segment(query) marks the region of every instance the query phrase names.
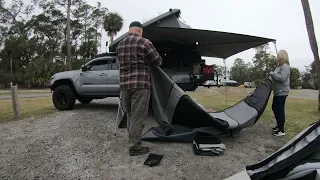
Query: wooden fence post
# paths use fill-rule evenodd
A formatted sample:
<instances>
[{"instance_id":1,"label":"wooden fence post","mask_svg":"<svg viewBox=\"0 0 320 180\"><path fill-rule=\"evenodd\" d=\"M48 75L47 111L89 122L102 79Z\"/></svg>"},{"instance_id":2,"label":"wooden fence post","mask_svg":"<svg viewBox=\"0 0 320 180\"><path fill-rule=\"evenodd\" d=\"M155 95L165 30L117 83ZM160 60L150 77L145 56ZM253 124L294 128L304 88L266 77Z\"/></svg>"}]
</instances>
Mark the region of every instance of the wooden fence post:
<instances>
[{"instance_id":1,"label":"wooden fence post","mask_svg":"<svg viewBox=\"0 0 320 180\"><path fill-rule=\"evenodd\" d=\"M15 86L11 86L11 91L12 103L13 107L14 117L16 120L20 115L19 103L18 99L17 86L17 85Z\"/></svg>"}]
</instances>

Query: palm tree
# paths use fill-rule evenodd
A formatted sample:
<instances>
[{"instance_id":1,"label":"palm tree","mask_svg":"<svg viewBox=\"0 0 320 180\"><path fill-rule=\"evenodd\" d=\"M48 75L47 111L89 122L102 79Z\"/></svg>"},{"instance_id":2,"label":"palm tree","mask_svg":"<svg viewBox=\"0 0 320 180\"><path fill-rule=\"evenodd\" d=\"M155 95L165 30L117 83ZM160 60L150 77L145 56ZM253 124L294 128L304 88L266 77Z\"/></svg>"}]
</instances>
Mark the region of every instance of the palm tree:
<instances>
[{"instance_id":1,"label":"palm tree","mask_svg":"<svg viewBox=\"0 0 320 180\"><path fill-rule=\"evenodd\" d=\"M71 8L71 0L68 0L67 3L67 43L66 41L67 45L67 55L68 69L71 70L72 70L71 51L71 35L70 30L71 32L70 28L71 22L70 18Z\"/></svg>"},{"instance_id":2,"label":"palm tree","mask_svg":"<svg viewBox=\"0 0 320 180\"><path fill-rule=\"evenodd\" d=\"M110 38L110 42L112 42L114 38L114 37L117 33L118 32L122 29L123 25L123 19L118 13L114 12L110 12L105 15L104 20L103 26L107 34Z\"/></svg>"},{"instance_id":3,"label":"palm tree","mask_svg":"<svg viewBox=\"0 0 320 180\"><path fill-rule=\"evenodd\" d=\"M313 52L315 65L317 74L318 88L319 93L318 98L318 111L320 111L320 63L318 49L317 43L315 35L313 22L310 8L308 0L301 0L302 5L304 13L306 25L307 33L308 31L309 40L312 52Z\"/></svg>"}]
</instances>

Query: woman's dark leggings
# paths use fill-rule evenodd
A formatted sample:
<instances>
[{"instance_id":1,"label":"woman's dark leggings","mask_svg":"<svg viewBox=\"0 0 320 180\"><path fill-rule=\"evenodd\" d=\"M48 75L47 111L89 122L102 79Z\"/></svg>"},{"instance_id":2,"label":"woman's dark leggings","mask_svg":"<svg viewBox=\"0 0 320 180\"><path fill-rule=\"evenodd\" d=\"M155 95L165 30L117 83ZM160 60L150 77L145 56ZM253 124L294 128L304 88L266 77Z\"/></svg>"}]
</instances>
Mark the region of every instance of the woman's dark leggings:
<instances>
[{"instance_id":1,"label":"woman's dark leggings","mask_svg":"<svg viewBox=\"0 0 320 180\"><path fill-rule=\"evenodd\" d=\"M274 113L277 123L277 127L283 132L284 132L285 116L285 104L287 96L274 96L273 98L272 109Z\"/></svg>"}]
</instances>

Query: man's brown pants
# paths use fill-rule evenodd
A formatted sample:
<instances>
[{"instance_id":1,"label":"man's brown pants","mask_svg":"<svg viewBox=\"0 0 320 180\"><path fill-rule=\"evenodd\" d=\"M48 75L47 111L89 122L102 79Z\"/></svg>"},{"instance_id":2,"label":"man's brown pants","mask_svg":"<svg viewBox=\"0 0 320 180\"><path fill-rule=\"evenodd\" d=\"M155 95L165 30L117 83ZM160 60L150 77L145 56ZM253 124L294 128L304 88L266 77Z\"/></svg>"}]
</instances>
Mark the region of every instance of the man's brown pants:
<instances>
[{"instance_id":1,"label":"man's brown pants","mask_svg":"<svg viewBox=\"0 0 320 180\"><path fill-rule=\"evenodd\" d=\"M146 117L148 113L148 109L150 96L150 89L126 89L122 90L122 102L121 102L124 110L127 114L127 128L129 135L129 140L130 148L141 148L142 138L143 122Z\"/></svg>"}]
</instances>

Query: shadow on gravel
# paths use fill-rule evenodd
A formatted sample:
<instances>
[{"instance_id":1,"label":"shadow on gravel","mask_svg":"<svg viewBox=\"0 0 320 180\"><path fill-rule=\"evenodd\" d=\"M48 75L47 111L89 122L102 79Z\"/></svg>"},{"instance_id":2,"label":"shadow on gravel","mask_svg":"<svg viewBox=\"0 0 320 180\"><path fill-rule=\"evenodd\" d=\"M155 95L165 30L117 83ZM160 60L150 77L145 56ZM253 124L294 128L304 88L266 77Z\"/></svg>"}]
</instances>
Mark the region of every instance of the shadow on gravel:
<instances>
[{"instance_id":1,"label":"shadow on gravel","mask_svg":"<svg viewBox=\"0 0 320 180\"><path fill-rule=\"evenodd\" d=\"M98 110L104 109L111 110L115 110L115 112L118 108L118 105L116 104L107 104L95 103L92 103L88 104L76 104L74 107L75 110L79 109L83 109Z\"/></svg>"}]
</instances>

